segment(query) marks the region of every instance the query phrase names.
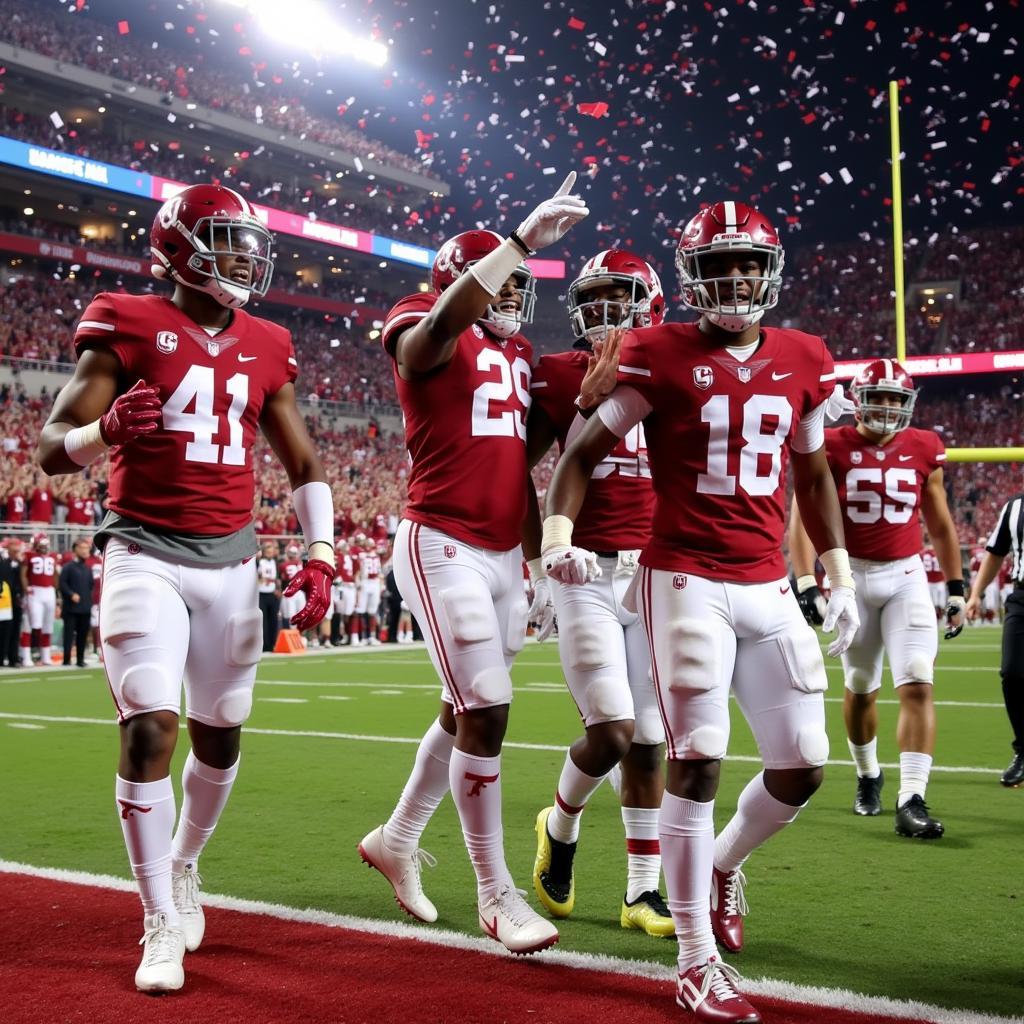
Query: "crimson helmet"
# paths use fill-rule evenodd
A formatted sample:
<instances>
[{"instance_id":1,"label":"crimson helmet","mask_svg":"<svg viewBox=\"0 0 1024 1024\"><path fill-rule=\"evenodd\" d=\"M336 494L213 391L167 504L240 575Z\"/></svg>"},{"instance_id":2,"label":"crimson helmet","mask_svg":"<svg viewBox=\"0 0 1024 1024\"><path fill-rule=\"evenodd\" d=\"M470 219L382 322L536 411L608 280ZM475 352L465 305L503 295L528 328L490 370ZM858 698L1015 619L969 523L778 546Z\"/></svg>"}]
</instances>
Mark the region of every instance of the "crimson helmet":
<instances>
[{"instance_id":1,"label":"crimson helmet","mask_svg":"<svg viewBox=\"0 0 1024 1024\"><path fill-rule=\"evenodd\" d=\"M893 434L909 426L918 393L910 376L900 363L893 359L883 358L871 362L851 381L850 390L857 420L870 430L882 435ZM895 395L901 400L901 407L896 407L879 403L876 396Z\"/></svg>"},{"instance_id":2,"label":"crimson helmet","mask_svg":"<svg viewBox=\"0 0 1024 1024\"><path fill-rule=\"evenodd\" d=\"M677 249L676 260L685 305L707 316L710 321L728 331L737 333L758 322L766 311L777 304L781 287L784 254L777 232L765 216L753 208L739 202L725 201L713 204L696 215L685 227ZM761 276L708 277L701 266L709 256L724 253L753 253L761 264ZM749 297L738 295L741 285L749 291Z\"/></svg>"},{"instance_id":3,"label":"crimson helmet","mask_svg":"<svg viewBox=\"0 0 1024 1024\"><path fill-rule=\"evenodd\" d=\"M244 306L252 296L263 297L268 290L273 271L271 254L273 239L247 200L235 191L220 185L198 184L186 188L165 202L156 215L150 237L153 275L158 278L168 277L177 283L209 294L224 307L238 308ZM217 266L217 257L232 257L232 265L225 275Z\"/></svg>"},{"instance_id":4,"label":"crimson helmet","mask_svg":"<svg viewBox=\"0 0 1024 1024\"><path fill-rule=\"evenodd\" d=\"M471 230L459 234L446 241L437 252L433 265L431 278L433 291L438 294L457 280L467 268L504 243L502 236L490 230ZM534 276L525 263L521 263L513 273L522 302L521 306L513 308L514 303L499 300L497 305L489 304L479 322L497 337L507 338L518 332L523 324L532 323L536 294Z\"/></svg>"},{"instance_id":5,"label":"crimson helmet","mask_svg":"<svg viewBox=\"0 0 1024 1024\"><path fill-rule=\"evenodd\" d=\"M48 552L50 548L50 541L48 535L43 532L38 532L32 535L31 542L33 550L42 553Z\"/></svg>"},{"instance_id":6,"label":"crimson helmet","mask_svg":"<svg viewBox=\"0 0 1024 1024\"><path fill-rule=\"evenodd\" d=\"M578 347L589 348L594 340L603 340L610 328L658 326L664 321L665 301L659 277L653 267L640 257L626 250L613 248L599 253L587 261L568 289L568 306L572 330ZM608 286L620 286L629 290L630 300L612 301L604 299L587 299L586 292Z\"/></svg>"}]
</instances>

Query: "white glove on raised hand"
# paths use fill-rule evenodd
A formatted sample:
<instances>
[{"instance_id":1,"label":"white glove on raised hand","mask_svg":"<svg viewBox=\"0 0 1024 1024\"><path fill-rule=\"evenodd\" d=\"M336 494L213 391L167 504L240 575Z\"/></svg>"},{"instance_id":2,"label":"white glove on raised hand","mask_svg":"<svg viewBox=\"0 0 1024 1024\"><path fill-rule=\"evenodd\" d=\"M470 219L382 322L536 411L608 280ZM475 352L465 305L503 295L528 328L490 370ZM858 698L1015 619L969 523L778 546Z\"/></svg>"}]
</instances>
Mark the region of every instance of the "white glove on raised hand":
<instances>
[{"instance_id":1,"label":"white glove on raised hand","mask_svg":"<svg viewBox=\"0 0 1024 1024\"><path fill-rule=\"evenodd\" d=\"M854 590L848 587L833 587L827 606L822 626L823 633L837 632L837 638L826 648L830 657L837 657L848 650L860 626L860 622Z\"/></svg>"},{"instance_id":2,"label":"white glove on raised hand","mask_svg":"<svg viewBox=\"0 0 1024 1024\"><path fill-rule=\"evenodd\" d=\"M555 611L552 599L550 582L543 576L533 581L533 597L529 612L529 621L535 624L536 628L535 637L538 643L544 641L552 634L555 618Z\"/></svg>"},{"instance_id":3,"label":"white glove on raised hand","mask_svg":"<svg viewBox=\"0 0 1024 1024\"><path fill-rule=\"evenodd\" d=\"M532 251L540 250L558 241L570 228L588 215L589 210L582 198L568 194L576 180L576 172L570 172L554 196L540 203L520 225L514 234Z\"/></svg>"},{"instance_id":4,"label":"white glove on raised hand","mask_svg":"<svg viewBox=\"0 0 1024 1024\"><path fill-rule=\"evenodd\" d=\"M602 575L595 553L580 547L560 545L551 548L543 554L544 569L548 576L568 585L580 585L591 582Z\"/></svg>"}]
</instances>

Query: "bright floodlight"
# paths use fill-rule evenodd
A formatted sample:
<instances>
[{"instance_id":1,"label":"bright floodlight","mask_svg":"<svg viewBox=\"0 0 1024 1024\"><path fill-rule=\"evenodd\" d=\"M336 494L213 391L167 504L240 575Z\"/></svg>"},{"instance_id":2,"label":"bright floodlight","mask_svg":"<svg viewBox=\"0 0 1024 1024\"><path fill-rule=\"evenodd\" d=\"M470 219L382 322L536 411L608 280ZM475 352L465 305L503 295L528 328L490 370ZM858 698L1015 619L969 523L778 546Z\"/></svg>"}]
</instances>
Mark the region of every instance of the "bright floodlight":
<instances>
[{"instance_id":1,"label":"bright floodlight","mask_svg":"<svg viewBox=\"0 0 1024 1024\"><path fill-rule=\"evenodd\" d=\"M326 5L318 0L290 0L286 3L276 0L225 0L235 6L247 8L255 17L265 33L285 45L305 49L311 52L350 56L379 67L384 65L388 58L387 48L382 44L355 36L327 12Z\"/></svg>"}]
</instances>

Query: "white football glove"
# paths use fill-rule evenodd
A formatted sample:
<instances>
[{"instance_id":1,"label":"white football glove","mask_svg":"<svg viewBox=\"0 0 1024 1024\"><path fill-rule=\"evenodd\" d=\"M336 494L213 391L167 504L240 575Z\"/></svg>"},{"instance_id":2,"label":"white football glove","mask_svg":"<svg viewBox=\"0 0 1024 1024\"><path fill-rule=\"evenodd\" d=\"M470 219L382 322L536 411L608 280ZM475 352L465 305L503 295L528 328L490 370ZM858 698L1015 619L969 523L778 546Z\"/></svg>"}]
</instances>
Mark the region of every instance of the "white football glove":
<instances>
[{"instance_id":1,"label":"white football glove","mask_svg":"<svg viewBox=\"0 0 1024 1024\"><path fill-rule=\"evenodd\" d=\"M822 625L823 632L830 633L837 630L837 638L826 648L830 657L837 657L848 650L860 626L860 622L854 590L848 587L838 586L832 588Z\"/></svg>"},{"instance_id":2,"label":"white football glove","mask_svg":"<svg viewBox=\"0 0 1024 1024\"><path fill-rule=\"evenodd\" d=\"M581 585L590 582L602 576L602 571L597 562L596 553L583 548L572 546L555 546L543 554L543 563L546 574L564 584L573 585Z\"/></svg>"},{"instance_id":3,"label":"white football glove","mask_svg":"<svg viewBox=\"0 0 1024 1024\"><path fill-rule=\"evenodd\" d=\"M588 215L590 211L581 197L568 194L576 180L576 172L570 172L554 196L540 203L518 228L516 234L529 249L535 252L557 242L570 228Z\"/></svg>"},{"instance_id":4,"label":"white football glove","mask_svg":"<svg viewBox=\"0 0 1024 1024\"><path fill-rule=\"evenodd\" d=\"M829 424L833 424L845 416L854 414L856 408L852 400L846 397L845 390L841 384L836 384L831 395L827 401L825 417Z\"/></svg>"},{"instance_id":5,"label":"white football glove","mask_svg":"<svg viewBox=\"0 0 1024 1024\"><path fill-rule=\"evenodd\" d=\"M948 597L945 611L946 627L944 639L952 639L959 635L963 629L965 622L966 599L962 596L954 595Z\"/></svg>"},{"instance_id":6,"label":"white football glove","mask_svg":"<svg viewBox=\"0 0 1024 1024\"><path fill-rule=\"evenodd\" d=\"M553 630L555 618L555 612L551 594L550 583L546 577L541 577L533 582L533 596L529 611L529 621L537 625L535 636L537 642L542 642L550 636Z\"/></svg>"}]
</instances>

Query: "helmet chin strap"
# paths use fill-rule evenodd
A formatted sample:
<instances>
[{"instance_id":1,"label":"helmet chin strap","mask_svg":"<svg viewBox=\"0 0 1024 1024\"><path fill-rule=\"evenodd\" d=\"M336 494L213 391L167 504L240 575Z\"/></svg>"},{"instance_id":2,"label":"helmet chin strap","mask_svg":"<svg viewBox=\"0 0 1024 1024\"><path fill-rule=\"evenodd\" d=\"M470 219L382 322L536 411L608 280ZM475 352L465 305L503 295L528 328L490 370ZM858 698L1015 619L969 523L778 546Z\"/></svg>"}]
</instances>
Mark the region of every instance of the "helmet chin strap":
<instances>
[{"instance_id":1,"label":"helmet chin strap","mask_svg":"<svg viewBox=\"0 0 1024 1024\"><path fill-rule=\"evenodd\" d=\"M731 333L739 333L760 321L765 310L761 309L753 313L741 314L733 314L720 311L706 312L705 315L710 322Z\"/></svg>"},{"instance_id":2,"label":"helmet chin strap","mask_svg":"<svg viewBox=\"0 0 1024 1024\"><path fill-rule=\"evenodd\" d=\"M521 325L521 321L518 316L510 317L496 310L492 306L488 306L485 316L481 318L481 322L492 334L502 339L507 339L519 332Z\"/></svg>"}]
</instances>

